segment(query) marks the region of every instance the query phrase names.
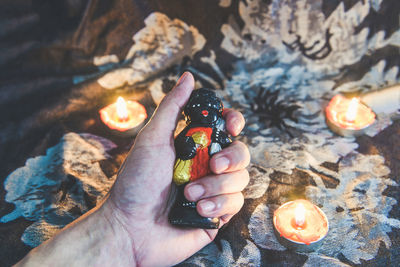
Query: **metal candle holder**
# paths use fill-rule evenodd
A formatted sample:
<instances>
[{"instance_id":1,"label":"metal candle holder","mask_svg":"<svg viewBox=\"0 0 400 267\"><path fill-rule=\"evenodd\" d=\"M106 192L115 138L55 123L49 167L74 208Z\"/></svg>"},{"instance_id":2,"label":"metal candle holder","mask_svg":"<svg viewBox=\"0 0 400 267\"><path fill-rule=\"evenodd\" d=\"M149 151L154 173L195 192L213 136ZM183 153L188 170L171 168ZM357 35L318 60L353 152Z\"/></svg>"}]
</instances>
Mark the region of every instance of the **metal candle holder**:
<instances>
[{"instance_id":1,"label":"metal candle holder","mask_svg":"<svg viewBox=\"0 0 400 267\"><path fill-rule=\"evenodd\" d=\"M369 122L362 127L348 123L348 125L342 125L345 123L342 121L340 121L340 115L343 114L343 110L341 110L340 103L346 101L346 97L339 95L337 95L333 98L332 98L325 110L325 114L326 122L329 128L335 133L342 136L347 137L356 137L364 134L368 129L371 125L373 125L376 120L376 114L368 106L361 102L358 102L357 107L357 111L363 114L373 114L374 118L371 122L367 121L365 122Z\"/></svg>"},{"instance_id":2,"label":"metal candle holder","mask_svg":"<svg viewBox=\"0 0 400 267\"><path fill-rule=\"evenodd\" d=\"M281 244L287 248L292 251L299 252L310 252L314 251L320 247L329 231L329 223L328 219L325 214L318 206L314 206L320 213L323 217L326 222L327 222L327 226L328 230L325 235L321 236L318 240L314 241L309 244L306 244L302 242L298 242L287 238L282 235L279 231L276 225L276 217L275 215L273 216L274 232L278 240ZM293 201L291 201L284 204L277 209L282 208L286 206L286 205L290 205Z\"/></svg>"},{"instance_id":3,"label":"metal candle holder","mask_svg":"<svg viewBox=\"0 0 400 267\"><path fill-rule=\"evenodd\" d=\"M339 125L329 117L327 115L326 118L326 122L329 128L335 133L341 136L348 137L357 137L362 135L366 133L366 131L370 128L373 123L365 126L365 127L358 129L344 128Z\"/></svg>"}]
</instances>

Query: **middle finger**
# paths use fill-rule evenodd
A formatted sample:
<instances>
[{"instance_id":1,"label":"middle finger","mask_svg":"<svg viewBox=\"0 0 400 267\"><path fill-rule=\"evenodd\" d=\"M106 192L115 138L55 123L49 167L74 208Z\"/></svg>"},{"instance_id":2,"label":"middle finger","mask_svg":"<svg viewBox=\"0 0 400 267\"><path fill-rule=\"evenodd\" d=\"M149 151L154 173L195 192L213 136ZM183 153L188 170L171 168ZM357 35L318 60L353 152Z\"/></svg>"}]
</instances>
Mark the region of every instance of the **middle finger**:
<instances>
[{"instance_id":1,"label":"middle finger","mask_svg":"<svg viewBox=\"0 0 400 267\"><path fill-rule=\"evenodd\" d=\"M247 167L250 161L250 154L248 149L246 145L239 141L235 141L224 149L213 156L210 161L210 168L213 173L218 174L226 172L230 172L239 170L243 169Z\"/></svg>"},{"instance_id":2,"label":"middle finger","mask_svg":"<svg viewBox=\"0 0 400 267\"><path fill-rule=\"evenodd\" d=\"M240 192L246 187L249 181L249 172L245 169L233 172L217 175L213 175L207 176L190 183L186 186L184 190L185 196L189 201L197 201L201 199L219 195Z\"/></svg>"}]
</instances>

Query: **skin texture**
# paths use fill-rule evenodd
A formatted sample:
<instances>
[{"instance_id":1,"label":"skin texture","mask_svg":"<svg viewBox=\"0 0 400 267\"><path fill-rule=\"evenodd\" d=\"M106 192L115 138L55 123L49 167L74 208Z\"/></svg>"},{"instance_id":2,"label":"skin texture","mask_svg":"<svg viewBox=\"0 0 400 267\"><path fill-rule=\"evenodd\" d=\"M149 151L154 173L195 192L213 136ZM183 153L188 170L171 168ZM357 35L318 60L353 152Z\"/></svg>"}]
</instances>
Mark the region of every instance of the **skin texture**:
<instances>
[{"instance_id":1,"label":"skin texture","mask_svg":"<svg viewBox=\"0 0 400 267\"><path fill-rule=\"evenodd\" d=\"M138 135L133 146L119 172L116 182L104 202L66 227L54 237L29 253L18 265L41 266L111 266L170 266L178 263L189 257L214 239L219 230L189 229L181 229L170 225L167 219L169 198L175 154L173 135L179 115L194 88L194 77L187 72L182 75L175 87L163 100L150 121ZM243 143L236 141L211 158L210 167L213 173L188 184L185 189L185 195L187 199L198 202L198 212L204 217L221 217L221 226L229 221L241 208L244 200L241 192L249 181L249 175L245 167L249 164L250 156L247 148ZM234 136L238 135L244 126L244 118L239 112L228 109L224 113L228 132Z\"/></svg>"}]
</instances>

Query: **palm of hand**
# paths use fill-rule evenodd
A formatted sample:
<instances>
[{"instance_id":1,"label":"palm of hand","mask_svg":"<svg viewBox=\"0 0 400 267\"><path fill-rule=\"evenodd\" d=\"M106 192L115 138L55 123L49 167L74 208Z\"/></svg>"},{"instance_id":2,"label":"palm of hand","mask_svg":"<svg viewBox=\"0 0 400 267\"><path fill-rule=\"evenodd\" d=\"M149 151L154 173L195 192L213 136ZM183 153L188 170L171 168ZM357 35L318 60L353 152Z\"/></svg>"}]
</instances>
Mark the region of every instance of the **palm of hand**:
<instances>
[{"instance_id":1,"label":"palm of hand","mask_svg":"<svg viewBox=\"0 0 400 267\"><path fill-rule=\"evenodd\" d=\"M137 255L135 260L152 264L154 260L162 260L163 264L174 261L180 257L178 262L188 257L208 243L216 236L218 230L188 229L179 229L169 224L167 217L167 206L171 185L171 180L175 158L175 151L172 136L155 136L157 133L148 133L147 129L142 132L121 169L116 183L111 193L111 198L119 212L117 216L134 242L133 249L137 251L146 251L145 255ZM157 255L157 259L152 258L152 255Z\"/></svg>"}]
</instances>

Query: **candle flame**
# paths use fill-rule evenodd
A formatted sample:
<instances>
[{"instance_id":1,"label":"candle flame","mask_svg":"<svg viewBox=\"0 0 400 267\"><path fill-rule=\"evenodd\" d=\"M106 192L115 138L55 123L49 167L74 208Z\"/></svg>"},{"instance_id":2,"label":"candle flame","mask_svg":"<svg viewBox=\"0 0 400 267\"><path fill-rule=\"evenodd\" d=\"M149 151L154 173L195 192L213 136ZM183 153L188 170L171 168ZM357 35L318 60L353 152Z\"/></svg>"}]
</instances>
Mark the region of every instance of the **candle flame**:
<instances>
[{"instance_id":1,"label":"candle flame","mask_svg":"<svg viewBox=\"0 0 400 267\"><path fill-rule=\"evenodd\" d=\"M296 225L300 227L304 225L305 221L305 213L306 211L304 205L300 203L299 202L296 206L295 211L295 221Z\"/></svg>"},{"instance_id":2,"label":"candle flame","mask_svg":"<svg viewBox=\"0 0 400 267\"><path fill-rule=\"evenodd\" d=\"M129 119L128 118L128 112L127 105L123 97L119 96L117 100L116 107L118 119L121 121Z\"/></svg>"},{"instance_id":3,"label":"candle flame","mask_svg":"<svg viewBox=\"0 0 400 267\"><path fill-rule=\"evenodd\" d=\"M350 103L346 112L346 113L345 117L348 122L354 122L356 118L358 109L359 101L359 99L355 97L351 99Z\"/></svg>"}]
</instances>

